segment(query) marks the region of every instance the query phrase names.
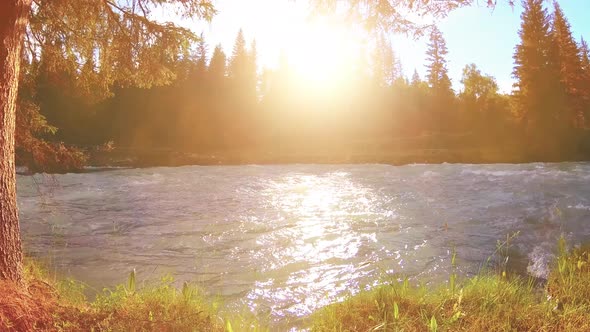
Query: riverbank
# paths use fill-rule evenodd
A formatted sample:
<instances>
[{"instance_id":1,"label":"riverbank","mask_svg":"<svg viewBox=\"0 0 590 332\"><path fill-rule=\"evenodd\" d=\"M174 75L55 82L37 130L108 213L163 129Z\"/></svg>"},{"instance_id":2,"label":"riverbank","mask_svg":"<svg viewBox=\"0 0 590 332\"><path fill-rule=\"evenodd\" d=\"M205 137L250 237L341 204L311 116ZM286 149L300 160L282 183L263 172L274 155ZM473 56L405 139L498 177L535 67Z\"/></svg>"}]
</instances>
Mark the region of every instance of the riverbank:
<instances>
[{"instance_id":1,"label":"riverbank","mask_svg":"<svg viewBox=\"0 0 590 332\"><path fill-rule=\"evenodd\" d=\"M441 149L377 150L373 149L343 150L333 150L269 151L255 150L233 151L217 151L206 153L197 153L178 151L167 149L140 149L118 148L107 152L98 152L90 155L89 164L93 166L104 167L147 167L199 165L205 166L212 165L241 165L256 164L260 165L275 164L386 164L393 165L457 163L472 164L489 164L506 163L513 164L537 162L588 161L587 155L555 155L533 156L517 149L479 148L451 149Z\"/></svg>"},{"instance_id":2,"label":"riverbank","mask_svg":"<svg viewBox=\"0 0 590 332\"><path fill-rule=\"evenodd\" d=\"M530 279L515 275L501 268L493 272L487 272L461 282L456 282L454 273L450 275L448 283L436 286L413 286L406 280L392 282L367 290L319 310L310 317L311 331L486 331L590 331L590 255L588 250L579 248L566 252L563 240L559 254L554 263L547 282L538 286ZM264 330L258 322L245 324L240 314L225 319L220 317L215 304L206 302L198 289L188 284L179 289L173 288L171 278L165 278L157 285L137 286L133 272L126 284L103 292L92 302L87 301L83 295L81 284L70 280L56 280L51 278L34 264L28 263L26 270L27 290L5 282L0 282L0 330L5 331L132 331L257 331Z\"/></svg>"}]
</instances>

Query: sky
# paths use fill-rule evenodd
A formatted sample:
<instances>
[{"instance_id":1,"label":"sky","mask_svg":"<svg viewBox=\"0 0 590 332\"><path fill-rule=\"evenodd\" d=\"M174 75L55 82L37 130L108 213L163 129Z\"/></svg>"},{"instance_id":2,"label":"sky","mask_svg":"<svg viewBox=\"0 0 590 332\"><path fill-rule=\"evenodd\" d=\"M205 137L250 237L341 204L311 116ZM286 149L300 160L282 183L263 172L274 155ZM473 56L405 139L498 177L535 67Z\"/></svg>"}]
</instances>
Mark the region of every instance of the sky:
<instances>
[{"instance_id":1,"label":"sky","mask_svg":"<svg viewBox=\"0 0 590 332\"><path fill-rule=\"evenodd\" d=\"M466 64L475 63L483 72L494 76L503 92L511 92L514 48L519 41L518 32L520 25L521 6L517 4L514 8L502 3L492 10L483 5L486 1L476 0L476 5L455 10L447 17L439 21L438 25L446 40L449 53L447 58L449 73L456 92L461 88L460 81L462 69ZM281 49L294 49L286 40L295 40L297 34L305 28L309 16L306 1L300 0L216 0L216 7L219 12L211 23L200 23L191 28L198 32L203 32L211 50L217 44L221 44L227 54L231 54L232 47L239 29L242 28L247 40L256 39L260 66L275 68ZM424 66L427 38L415 39L403 36L392 36L393 46L402 63L404 73L410 78L415 69L424 78L426 71ZM561 0L560 4L572 27L573 34L577 40L582 36L590 41L590 0ZM552 7L551 2L547 1L546 5Z\"/></svg>"}]
</instances>

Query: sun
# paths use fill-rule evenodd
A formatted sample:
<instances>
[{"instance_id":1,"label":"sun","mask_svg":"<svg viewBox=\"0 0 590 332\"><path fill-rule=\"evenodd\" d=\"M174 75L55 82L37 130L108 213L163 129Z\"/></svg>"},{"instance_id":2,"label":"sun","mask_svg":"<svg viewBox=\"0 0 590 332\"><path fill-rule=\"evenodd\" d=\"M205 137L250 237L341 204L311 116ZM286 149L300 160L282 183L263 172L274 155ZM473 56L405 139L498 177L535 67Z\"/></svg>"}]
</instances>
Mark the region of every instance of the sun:
<instances>
[{"instance_id":1,"label":"sun","mask_svg":"<svg viewBox=\"0 0 590 332\"><path fill-rule=\"evenodd\" d=\"M331 86L350 78L353 70L358 64L362 48L362 39L358 31L338 24L318 20L307 22L296 31L286 49L287 57L292 68L304 83L325 87Z\"/></svg>"},{"instance_id":2,"label":"sun","mask_svg":"<svg viewBox=\"0 0 590 332\"><path fill-rule=\"evenodd\" d=\"M257 63L262 70L278 70L283 64L284 56L288 60L290 74L296 74L298 82L311 88L330 87L350 81L351 70L364 66L358 62L365 55L369 38L367 33L361 25L340 14L311 12L307 1L292 1L260 0L249 2L235 0L221 6L219 16L215 18L216 33L220 35L226 45L233 45L237 30L242 28L247 38L256 40L257 54Z\"/></svg>"}]
</instances>

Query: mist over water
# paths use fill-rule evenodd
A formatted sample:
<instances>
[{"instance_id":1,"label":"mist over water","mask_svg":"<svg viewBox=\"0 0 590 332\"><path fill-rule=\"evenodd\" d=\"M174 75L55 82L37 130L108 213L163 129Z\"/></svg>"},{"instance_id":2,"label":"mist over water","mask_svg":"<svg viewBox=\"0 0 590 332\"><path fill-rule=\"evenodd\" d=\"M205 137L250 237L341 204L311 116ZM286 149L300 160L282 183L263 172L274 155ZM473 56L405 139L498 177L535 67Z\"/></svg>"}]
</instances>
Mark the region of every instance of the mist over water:
<instances>
[{"instance_id":1,"label":"mist over water","mask_svg":"<svg viewBox=\"0 0 590 332\"><path fill-rule=\"evenodd\" d=\"M116 170L81 174L18 176L18 196L25 250L31 255L50 261L58 272L85 282L98 289L124 281L134 267L140 279L155 279L170 272L177 280L198 282L211 296L220 296L227 308L247 308L261 316L268 316L278 324L288 325L318 308L378 282L388 275L401 274L429 282L448 279L452 247L456 248L459 272L464 275L476 273L483 262L495 251L497 241L516 231L520 231L511 248L511 268L543 279L558 237L563 233L572 245L590 240L590 163L530 164L465 165L459 164L392 166L384 165L306 165L183 167Z\"/></svg>"}]
</instances>

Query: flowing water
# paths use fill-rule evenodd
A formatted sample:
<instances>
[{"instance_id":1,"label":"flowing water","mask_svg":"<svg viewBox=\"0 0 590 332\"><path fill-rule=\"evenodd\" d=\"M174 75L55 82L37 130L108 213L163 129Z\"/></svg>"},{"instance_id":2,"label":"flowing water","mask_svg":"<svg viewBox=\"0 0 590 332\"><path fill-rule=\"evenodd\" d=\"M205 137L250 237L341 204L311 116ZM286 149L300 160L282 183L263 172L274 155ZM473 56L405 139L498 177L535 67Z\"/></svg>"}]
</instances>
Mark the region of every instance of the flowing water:
<instances>
[{"instance_id":1,"label":"flowing water","mask_svg":"<svg viewBox=\"0 0 590 332\"><path fill-rule=\"evenodd\" d=\"M307 165L186 167L113 170L80 174L18 176L18 194L23 236L28 254L49 260L59 273L76 278L98 288L124 282L129 272L135 268L139 279L152 279L170 273L179 281L195 281L213 296L220 296L228 309L247 308L261 317L269 317L275 326L292 327L317 308L338 300L347 294L378 283L388 276L403 275L425 281L446 280L451 269L450 252L456 247L459 273L466 275L474 274L494 251L498 241L517 231L521 234L512 241L511 260L513 269L541 278L545 276L558 237L563 233L573 245L590 240L590 164L585 163L464 165L460 164L393 166L383 165Z\"/></svg>"}]
</instances>

